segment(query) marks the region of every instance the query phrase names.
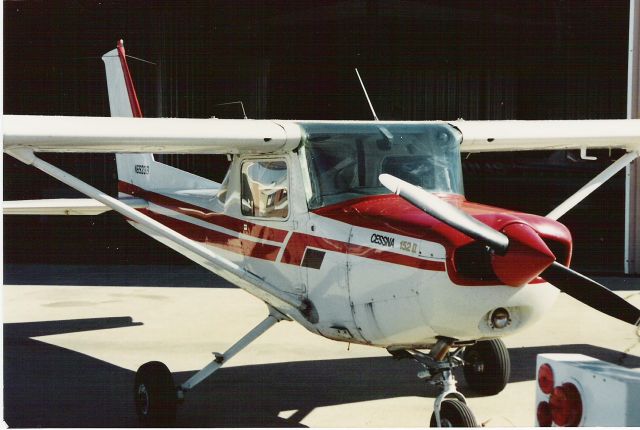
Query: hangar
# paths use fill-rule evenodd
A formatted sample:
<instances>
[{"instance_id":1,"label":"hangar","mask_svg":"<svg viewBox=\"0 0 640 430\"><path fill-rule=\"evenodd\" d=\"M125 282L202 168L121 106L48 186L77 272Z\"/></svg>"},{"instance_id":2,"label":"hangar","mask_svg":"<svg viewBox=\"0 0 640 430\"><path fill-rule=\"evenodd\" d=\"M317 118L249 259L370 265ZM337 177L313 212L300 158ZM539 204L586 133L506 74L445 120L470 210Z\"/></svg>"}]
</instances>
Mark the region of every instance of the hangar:
<instances>
[{"instance_id":1,"label":"hangar","mask_svg":"<svg viewBox=\"0 0 640 430\"><path fill-rule=\"evenodd\" d=\"M622 118L627 116L629 1L532 1L513 3L468 1L430 2L361 0L357 1L241 3L227 1L185 2L63 1L46 8L39 2L4 2L5 113L26 114L108 116L108 105L100 55L123 37L130 54L147 61L131 61L146 116L239 118L243 111L228 102L242 101L249 118L318 119L367 119L371 116L352 68L358 67L380 118L389 120L458 119L555 119ZM163 249L141 235L134 234L116 215L107 215L85 220L41 217L35 222L19 217L4 220L4 262L126 263L131 261L182 264L186 260ZM599 160L587 161L572 152L470 156L463 163L467 198L543 215L621 155L617 153L593 153ZM625 222L634 224L638 193L631 193L630 210L625 209L625 173L620 173L562 219L575 233L574 267L592 273L638 273L638 262L625 255L625 247L633 252L637 226L625 235ZM9 157L5 157L4 199L74 196L65 186L42 176L35 176ZM101 188L115 193L113 157L101 155L49 156L65 168ZM164 161L218 180L224 175L226 159L213 156L164 156Z\"/></svg>"}]
</instances>

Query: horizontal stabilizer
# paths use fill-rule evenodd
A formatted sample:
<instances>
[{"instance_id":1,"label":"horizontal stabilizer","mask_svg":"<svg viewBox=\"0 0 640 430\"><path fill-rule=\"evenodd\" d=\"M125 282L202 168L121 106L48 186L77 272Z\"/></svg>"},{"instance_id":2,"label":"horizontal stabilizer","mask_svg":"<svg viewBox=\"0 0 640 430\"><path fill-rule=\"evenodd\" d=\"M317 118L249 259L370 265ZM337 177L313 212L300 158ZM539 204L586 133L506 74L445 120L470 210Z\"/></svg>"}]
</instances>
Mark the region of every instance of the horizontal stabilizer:
<instances>
[{"instance_id":1,"label":"horizontal stabilizer","mask_svg":"<svg viewBox=\"0 0 640 430\"><path fill-rule=\"evenodd\" d=\"M83 198L75 199L46 199L30 200L8 201L3 202L3 215L98 215L113 209L93 199ZM130 206L138 208L146 206L146 202L141 199L127 199L122 201Z\"/></svg>"}]
</instances>

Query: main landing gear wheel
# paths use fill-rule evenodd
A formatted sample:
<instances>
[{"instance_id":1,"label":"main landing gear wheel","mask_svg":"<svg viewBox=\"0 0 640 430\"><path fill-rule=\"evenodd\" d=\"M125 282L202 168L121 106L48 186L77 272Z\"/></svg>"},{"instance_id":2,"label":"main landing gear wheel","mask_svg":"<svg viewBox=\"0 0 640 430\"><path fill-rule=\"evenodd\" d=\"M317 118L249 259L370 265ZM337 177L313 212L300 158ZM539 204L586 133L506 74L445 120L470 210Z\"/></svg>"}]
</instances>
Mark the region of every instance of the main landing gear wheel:
<instances>
[{"instance_id":1,"label":"main landing gear wheel","mask_svg":"<svg viewBox=\"0 0 640 430\"><path fill-rule=\"evenodd\" d=\"M499 393L505 388L510 376L510 359L508 350L502 340L498 339L484 341L480 341L473 345L465 348L463 357L465 364L463 368L463 372L468 385L471 389L479 394L486 395L494 395Z\"/></svg>"},{"instance_id":2,"label":"main landing gear wheel","mask_svg":"<svg viewBox=\"0 0 640 430\"><path fill-rule=\"evenodd\" d=\"M177 403L177 394L172 376L167 366L162 363L156 361L152 361L144 364L139 368L135 376L134 397L136 411L141 424L145 426L154 427L170 426L175 422Z\"/></svg>"},{"instance_id":3,"label":"main landing gear wheel","mask_svg":"<svg viewBox=\"0 0 640 430\"><path fill-rule=\"evenodd\" d=\"M440 419L441 423L440 427L479 427L474 416L469 407L461 401L457 399L447 399L442 401L440 409ZM431 415L430 426L432 427L437 427L435 412Z\"/></svg>"}]
</instances>

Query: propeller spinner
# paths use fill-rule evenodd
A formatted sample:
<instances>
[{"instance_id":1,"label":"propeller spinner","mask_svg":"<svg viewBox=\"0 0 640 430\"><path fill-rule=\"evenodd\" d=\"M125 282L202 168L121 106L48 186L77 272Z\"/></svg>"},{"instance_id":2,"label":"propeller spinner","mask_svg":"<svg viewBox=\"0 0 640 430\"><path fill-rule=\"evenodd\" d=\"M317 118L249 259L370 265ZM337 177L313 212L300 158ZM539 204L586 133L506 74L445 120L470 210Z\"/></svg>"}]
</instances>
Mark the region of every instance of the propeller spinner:
<instances>
[{"instance_id":1,"label":"propeller spinner","mask_svg":"<svg viewBox=\"0 0 640 430\"><path fill-rule=\"evenodd\" d=\"M521 286L540 276L568 295L595 309L608 315L633 325L640 325L640 310L601 284L555 261L555 257L537 233L528 225L521 223L508 224L500 232L472 217L463 211L421 188L388 174L383 174L378 178L384 186L421 210L453 228L487 246L492 254L492 266L499 279L507 285ZM514 267L525 267L515 275L508 269Z\"/></svg>"}]
</instances>

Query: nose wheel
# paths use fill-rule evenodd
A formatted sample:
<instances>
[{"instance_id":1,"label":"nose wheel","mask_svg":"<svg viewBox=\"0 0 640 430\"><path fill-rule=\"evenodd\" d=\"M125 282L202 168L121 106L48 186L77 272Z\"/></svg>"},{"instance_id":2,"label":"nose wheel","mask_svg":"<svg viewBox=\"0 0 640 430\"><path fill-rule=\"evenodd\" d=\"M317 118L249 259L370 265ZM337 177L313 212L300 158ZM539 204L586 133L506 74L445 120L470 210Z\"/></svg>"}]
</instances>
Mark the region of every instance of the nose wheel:
<instances>
[{"instance_id":1,"label":"nose wheel","mask_svg":"<svg viewBox=\"0 0 640 430\"><path fill-rule=\"evenodd\" d=\"M475 417L469 407L461 401L457 399L445 399L440 406L440 425L438 425L435 411L432 415L430 422L430 427L478 427Z\"/></svg>"},{"instance_id":2,"label":"nose wheel","mask_svg":"<svg viewBox=\"0 0 640 430\"><path fill-rule=\"evenodd\" d=\"M456 380L453 374L453 368L465 365L461 356L465 346L472 344L474 342L458 342L454 339L445 337L439 337L436 343L427 354L416 350L388 350L396 358L412 358L425 368L417 374L419 378L438 388L439 393L434 402L433 412L430 422L431 427L478 427L477 423L471 410L466 404L466 400L463 394L456 389ZM452 353L451 348L457 348Z\"/></svg>"}]
</instances>

